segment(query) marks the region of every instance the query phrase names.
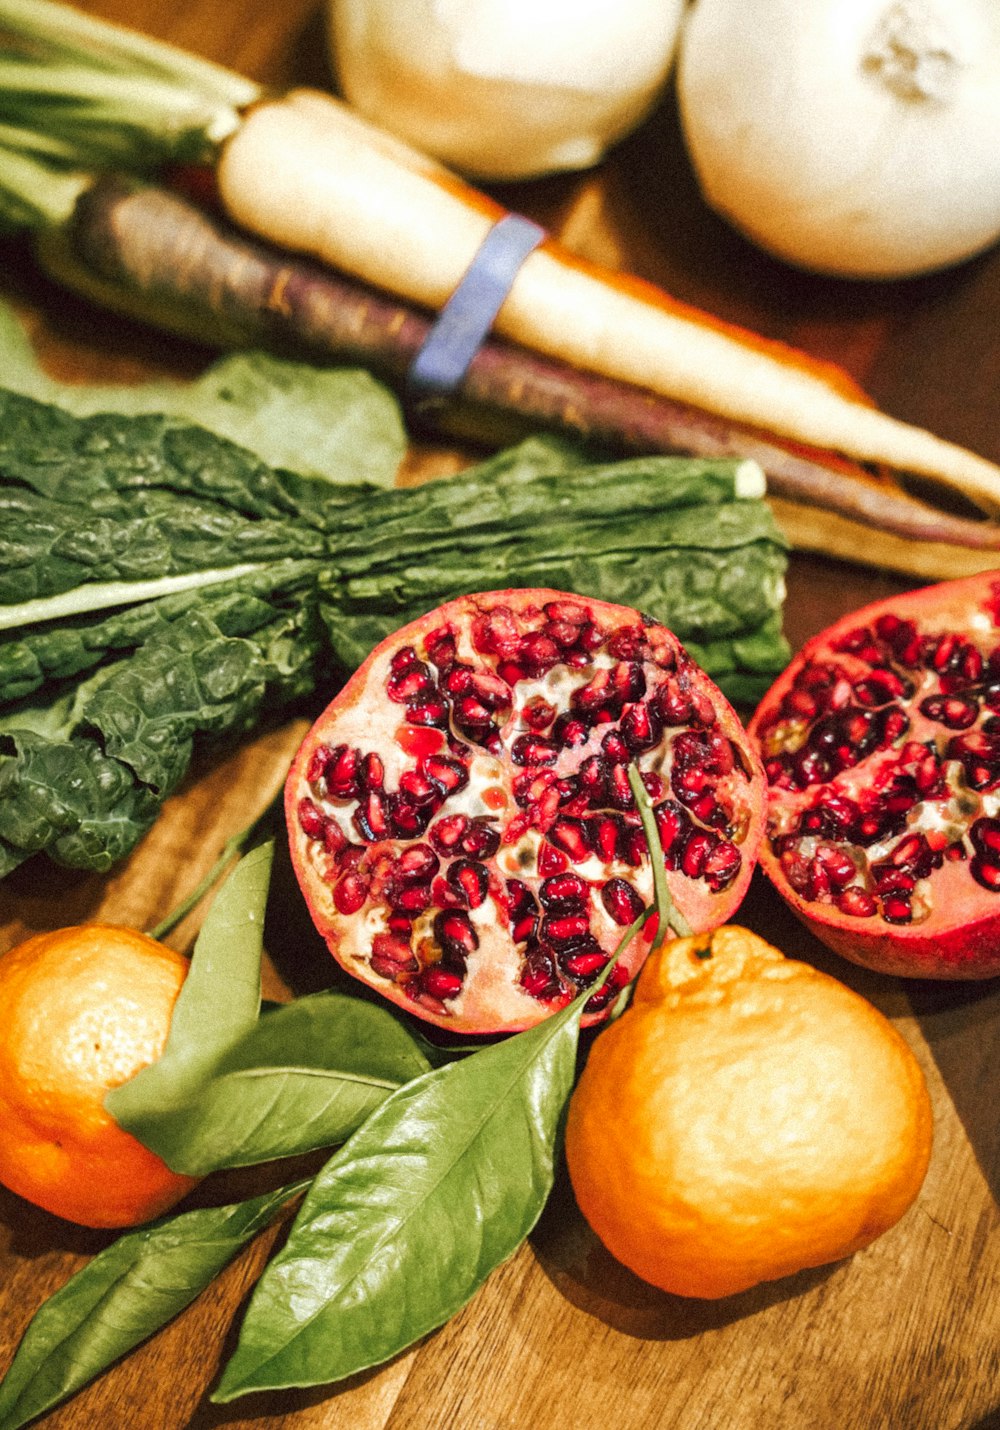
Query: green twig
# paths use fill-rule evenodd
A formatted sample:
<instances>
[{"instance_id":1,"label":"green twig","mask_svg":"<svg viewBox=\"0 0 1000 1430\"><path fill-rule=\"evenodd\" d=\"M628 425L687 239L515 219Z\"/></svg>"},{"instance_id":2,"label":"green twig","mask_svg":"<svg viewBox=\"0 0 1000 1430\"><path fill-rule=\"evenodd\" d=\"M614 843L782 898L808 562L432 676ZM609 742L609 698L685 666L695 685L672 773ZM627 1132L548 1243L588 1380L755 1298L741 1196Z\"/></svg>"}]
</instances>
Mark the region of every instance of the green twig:
<instances>
[{"instance_id":1,"label":"green twig","mask_svg":"<svg viewBox=\"0 0 1000 1430\"><path fill-rule=\"evenodd\" d=\"M681 936L691 936L694 931L674 902L667 883L662 849L652 801L644 785L637 765L632 763L629 767L628 777L648 844L653 875L655 903L659 918L658 928L653 940L651 951L657 949L665 939L669 927Z\"/></svg>"},{"instance_id":2,"label":"green twig","mask_svg":"<svg viewBox=\"0 0 1000 1430\"><path fill-rule=\"evenodd\" d=\"M148 931L150 938L161 939L171 932L199 902L221 877L231 862L245 852L255 840L258 834L271 820L276 809L280 805L282 796L280 791L261 814L249 825L228 840L214 864L187 897L156 926Z\"/></svg>"}]
</instances>

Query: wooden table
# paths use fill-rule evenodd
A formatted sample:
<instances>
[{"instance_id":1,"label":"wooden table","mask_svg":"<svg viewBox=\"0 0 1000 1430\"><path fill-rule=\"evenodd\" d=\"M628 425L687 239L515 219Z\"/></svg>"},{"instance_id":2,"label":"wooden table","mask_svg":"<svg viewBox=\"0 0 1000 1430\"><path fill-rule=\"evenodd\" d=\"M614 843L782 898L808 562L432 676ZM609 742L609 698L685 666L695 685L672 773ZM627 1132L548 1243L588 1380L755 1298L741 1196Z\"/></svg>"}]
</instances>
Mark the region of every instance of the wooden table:
<instances>
[{"instance_id":1,"label":"wooden table","mask_svg":"<svg viewBox=\"0 0 1000 1430\"><path fill-rule=\"evenodd\" d=\"M881 978L838 962L801 930L761 881L740 916L791 954L815 961L866 994L898 1024L927 1070L936 1112L936 1149L923 1193L900 1225L853 1260L714 1304L672 1298L647 1287L612 1261L585 1227L562 1181L530 1241L447 1327L392 1363L335 1388L257 1396L220 1408L206 1401L224 1351L233 1347L233 1322L268 1251L267 1239L252 1248L178 1321L42 1424L67 1430L99 1426L159 1430L215 1426L345 1430L505 1430L509 1427L644 1430L826 1430L971 1430L1000 1425L1000 1132L998 1126L1000 991L996 984L934 985ZM1000 424L994 417L1000 367L1000 252L942 276L898 285L853 286L796 274L752 251L702 207L682 156L669 104L597 172L504 189L502 199L540 219L587 255L635 270L709 309L843 363L887 410L1000 459ZM33 931L98 918L148 927L193 885L221 845L276 788L305 727L301 721L265 735L191 777L133 857L107 878L58 872L36 860L0 885L1 948ZM192 0L173 8L148 0L90 0L88 8L149 30L268 81L326 81L322 16L313 0ZM19 265L10 266L2 290L22 305L51 371L72 379L130 379L198 371L206 354L88 310ZM0 1365L5 1363L35 1307L109 1238L72 1227L0 1192ZM787 629L793 644L869 599L920 584L886 572L798 555L791 561ZM286 869L279 866L270 921L271 986L295 989L328 965ZM173 937L189 946L196 923L190 919ZM240 1193L254 1184L252 1174L229 1180Z\"/></svg>"}]
</instances>

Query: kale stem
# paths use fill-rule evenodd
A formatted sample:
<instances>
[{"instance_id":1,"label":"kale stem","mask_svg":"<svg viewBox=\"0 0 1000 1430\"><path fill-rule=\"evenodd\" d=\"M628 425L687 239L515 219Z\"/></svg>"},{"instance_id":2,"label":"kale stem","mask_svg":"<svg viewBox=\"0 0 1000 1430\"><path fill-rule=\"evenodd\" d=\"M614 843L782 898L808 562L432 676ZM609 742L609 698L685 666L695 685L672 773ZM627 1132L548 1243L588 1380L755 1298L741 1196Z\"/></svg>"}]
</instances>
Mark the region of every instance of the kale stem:
<instances>
[{"instance_id":1,"label":"kale stem","mask_svg":"<svg viewBox=\"0 0 1000 1430\"><path fill-rule=\"evenodd\" d=\"M227 841L215 862L205 875L181 903L148 933L153 939L162 939L178 925L222 876L231 862L243 854L254 841L258 834L271 820L283 797L280 791L259 816Z\"/></svg>"},{"instance_id":2,"label":"kale stem","mask_svg":"<svg viewBox=\"0 0 1000 1430\"><path fill-rule=\"evenodd\" d=\"M667 885L663 854L651 798L642 781L637 764L631 764L628 771L628 778L636 803L648 844L653 874L655 902L659 918L658 928L652 943L651 953L662 944L670 927L680 936L690 936L694 931L675 904Z\"/></svg>"}]
</instances>

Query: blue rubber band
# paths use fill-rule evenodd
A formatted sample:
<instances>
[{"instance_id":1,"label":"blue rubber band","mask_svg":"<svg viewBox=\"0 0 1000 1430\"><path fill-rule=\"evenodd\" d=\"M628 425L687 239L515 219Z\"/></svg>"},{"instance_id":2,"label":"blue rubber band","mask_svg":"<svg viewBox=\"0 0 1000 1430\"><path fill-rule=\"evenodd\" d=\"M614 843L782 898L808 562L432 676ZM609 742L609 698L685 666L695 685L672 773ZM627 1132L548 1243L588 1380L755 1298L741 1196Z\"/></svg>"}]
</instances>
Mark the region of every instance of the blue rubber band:
<instances>
[{"instance_id":1,"label":"blue rubber band","mask_svg":"<svg viewBox=\"0 0 1000 1430\"><path fill-rule=\"evenodd\" d=\"M408 394L418 402L447 397L458 388L478 350L488 335L498 312L526 258L546 238L545 230L527 218L509 213L499 220L489 231L465 274L440 312L411 364L407 378Z\"/></svg>"}]
</instances>

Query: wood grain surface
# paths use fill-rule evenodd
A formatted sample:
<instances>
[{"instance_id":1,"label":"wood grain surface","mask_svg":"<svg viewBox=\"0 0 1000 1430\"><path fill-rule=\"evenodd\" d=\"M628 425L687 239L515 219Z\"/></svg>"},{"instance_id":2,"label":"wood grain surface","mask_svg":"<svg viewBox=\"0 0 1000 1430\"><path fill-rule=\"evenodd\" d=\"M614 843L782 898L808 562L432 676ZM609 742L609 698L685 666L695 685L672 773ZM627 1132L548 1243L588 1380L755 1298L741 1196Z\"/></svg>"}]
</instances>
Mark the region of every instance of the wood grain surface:
<instances>
[{"instance_id":1,"label":"wood grain surface","mask_svg":"<svg viewBox=\"0 0 1000 1430\"><path fill-rule=\"evenodd\" d=\"M713 1304L670 1297L644 1285L612 1260L586 1228L563 1178L530 1240L449 1325L388 1365L333 1388L253 1396L220 1408L206 1399L274 1234L254 1245L176 1322L40 1424L55 1430L113 1427L266 1430L508 1430L512 1427L641 1430L979 1430L1000 1425L1000 1134L1000 990L995 984L935 985L882 978L836 961L794 922L761 880L740 912L742 921L860 990L890 1016L916 1050L932 1089L937 1135L931 1169L917 1203L894 1230L851 1260ZM995 252L950 273L905 284L851 285L798 274L754 252L702 206L682 154L670 102L595 172L495 190L504 201L547 224L581 253L649 276L681 297L843 364L886 409L1000 460L1000 254ZM198 767L132 858L107 878L69 873L33 861L0 884L0 950L36 931L96 918L149 927L194 885L227 838L266 805L306 727L301 720L267 732L218 763ZM270 81L329 83L321 12L313 0L93 0L86 6ZM209 355L95 311L53 289L16 249L2 253L0 292L20 305L50 371L71 379L123 379L197 372ZM72 1227L0 1191L0 1368L38 1305L109 1238ZM916 583L878 568L877 543L867 543L868 567L796 554L790 568L786 631L796 646L841 613ZM267 931L269 993L295 992L321 985L330 965L280 857ZM260 1171L214 1179L201 1197L243 1194L266 1184ZM454 465L463 454L415 448L411 469ZM191 945L198 913L171 935L179 948Z\"/></svg>"}]
</instances>

